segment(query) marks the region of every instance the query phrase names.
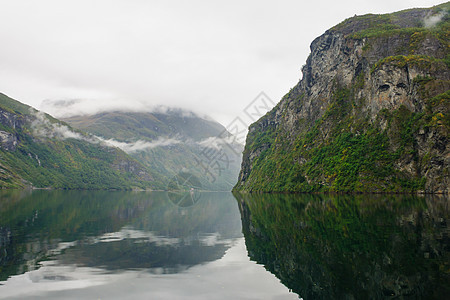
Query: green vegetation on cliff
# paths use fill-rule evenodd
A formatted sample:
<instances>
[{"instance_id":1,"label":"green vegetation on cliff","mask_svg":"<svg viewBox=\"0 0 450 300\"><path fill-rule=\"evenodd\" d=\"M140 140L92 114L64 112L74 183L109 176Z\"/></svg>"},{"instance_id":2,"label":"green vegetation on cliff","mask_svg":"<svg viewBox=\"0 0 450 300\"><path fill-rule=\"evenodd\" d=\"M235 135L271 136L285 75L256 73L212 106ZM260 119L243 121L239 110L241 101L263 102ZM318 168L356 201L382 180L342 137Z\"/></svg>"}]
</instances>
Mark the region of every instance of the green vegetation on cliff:
<instances>
[{"instance_id":1,"label":"green vegetation on cliff","mask_svg":"<svg viewBox=\"0 0 450 300\"><path fill-rule=\"evenodd\" d=\"M422 129L429 131L450 129L448 111L450 104L447 92L434 97L429 101L427 110L423 113L412 112L403 106L393 111L381 110L377 120L388 122L384 131L367 120L355 120L351 112L353 99L352 92L346 89L339 89L334 96L335 100L325 113L307 133L299 136L294 142L279 137L275 138L276 147L269 146L258 158L252 171L256 179L248 187L252 190L283 192L283 191L304 192L322 191L355 192L376 191L405 192L423 190L426 178L419 176L412 177L404 176L401 171L394 168L395 163L403 159L423 165L430 163L430 156L419 157L414 135ZM250 147L258 147L258 143L269 142L271 136L277 136L279 132L269 133L265 132L256 137ZM300 158L307 161L303 164L294 163ZM328 129L325 142L321 134Z\"/></svg>"}]
</instances>

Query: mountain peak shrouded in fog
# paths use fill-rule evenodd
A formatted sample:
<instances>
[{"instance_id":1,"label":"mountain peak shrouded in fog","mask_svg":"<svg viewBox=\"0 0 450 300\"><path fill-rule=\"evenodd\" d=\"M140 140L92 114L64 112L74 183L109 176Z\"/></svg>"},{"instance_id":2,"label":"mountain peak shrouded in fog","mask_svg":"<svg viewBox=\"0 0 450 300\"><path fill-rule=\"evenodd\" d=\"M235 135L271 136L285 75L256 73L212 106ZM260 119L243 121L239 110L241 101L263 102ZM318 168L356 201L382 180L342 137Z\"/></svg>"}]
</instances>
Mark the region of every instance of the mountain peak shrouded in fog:
<instances>
[{"instance_id":1,"label":"mountain peak shrouded in fog","mask_svg":"<svg viewBox=\"0 0 450 300\"><path fill-rule=\"evenodd\" d=\"M22 188L26 187L37 188L70 189L161 189L164 185L159 175L129 156L118 148L103 142L97 137L75 129L61 121L10 98L4 94L0 94L0 175L0 188Z\"/></svg>"},{"instance_id":2,"label":"mountain peak shrouded in fog","mask_svg":"<svg viewBox=\"0 0 450 300\"><path fill-rule=\"evenodd\" d=\"M198 178L203 188L213 190L231 190L232 186L236 181L240 166L243 147L222 125L210 118L202 118L192 112L171 108L152 112L115 111L98 113L93 115L74 116L62 119L72 126L96 136L106 143L118 147L146 166L164 176L169 180L178 174L191 174Z\"/></svg>"},{"instance_id":3,"label":"mountain peak shrouded in fog","mask_svg":"<svg viewBox=\"0 0 450 300\"><path fill-rule=\"evenodd\" d=\"M189 116L198 117L209 120L213 120L209 115L197 113L191 110L178 107L172 107L160 104L158 105L154 105L141 101L135 101L131 100L127 101L111 101L80 99L56 100L47 99L41 102L40 107L42 110L58 118L68 118L76 116L82 116L99 114L103 113L120 112L152 113L177 115L189 117Z\"/></svg>"},{"instance_id":4,"label":"mountain peak shrouded in fog","mask_svg":"<svg viewBox=\"0 0 450 300\"><path fill-rule=\"evenodd\" d=\"M196 179L198 189L229 191L236 181L240 166L243 145L235 142L232 136L223 126L210 118L202 118L194 113L180 109L164 108L151 113L147 112L116 111L104 112L92 115L72 116L61 121L21 103L0 93L0 153L2 157L0 164L0 186L4 188L32 186L43 188L84 189L128 189L132 188L165 190L169 188L171 180L182 174ZM74 102L64 103L59 106L70 105Z\"/></svg>"}]
</instances>

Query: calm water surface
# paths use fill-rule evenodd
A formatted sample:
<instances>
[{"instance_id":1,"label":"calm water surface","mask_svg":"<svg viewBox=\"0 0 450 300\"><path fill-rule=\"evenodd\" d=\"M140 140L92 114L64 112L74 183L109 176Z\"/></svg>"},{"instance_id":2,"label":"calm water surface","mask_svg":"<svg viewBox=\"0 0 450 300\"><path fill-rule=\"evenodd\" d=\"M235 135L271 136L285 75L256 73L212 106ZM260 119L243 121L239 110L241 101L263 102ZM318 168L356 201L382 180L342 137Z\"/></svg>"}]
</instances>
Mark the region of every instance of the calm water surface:
<instances>
[{"instance_id":1,"label":"calm water surface","mask_svg":"<svg viewBox=\"0 0 450 300\"><path fill-rule=\"evenodd\" d=\"M228 193L198 193L191 205L175 205L177 196L161 192L51 191L10 191L0 193L0 298L17 299L29 298L36 299L256 299L384 299L388 298L411 299L444 299L449 293L449 203L447 198L430 198L379 196L235 195Z\"/></svg>"},{"instance_id":2,"label":"calm water surface","mask_svg":"<svg viewBox=\"0 0 450 300\"><path fill-rule=\"evenodd\" d=\"M257 196L237 195L242 213L243 230L250 258L258 263L263 264L287 286L305 299L450 299L450 221L449 198L429 197L372 195L344 196L300 195L261 195Z\"/></svg>"},{"instance_id":3,"label":"calm water surface","mask_svg":"<svg viewBox=\"0 0 450 300\"><path fill-rule=\"evenodd\" d=\"M35 191L2 193L0 203L0 298L67 299L125 299L256 299L260 298L287 299L297 299L297 295L292 293L272 274L248 258L241 227L241 220L237 202L231 193L202 193L193 206L183 207L175 205L167 193L83 191Z\"/></svg>"}]
</instances>

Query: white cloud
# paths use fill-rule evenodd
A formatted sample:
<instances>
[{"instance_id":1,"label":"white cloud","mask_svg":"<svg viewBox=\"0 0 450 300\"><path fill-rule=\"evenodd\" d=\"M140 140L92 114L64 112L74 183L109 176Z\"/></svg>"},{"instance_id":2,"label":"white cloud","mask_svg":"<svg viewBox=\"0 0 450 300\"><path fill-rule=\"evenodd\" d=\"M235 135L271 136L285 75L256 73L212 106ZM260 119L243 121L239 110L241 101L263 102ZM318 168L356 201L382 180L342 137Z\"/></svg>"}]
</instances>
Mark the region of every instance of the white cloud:
<instances>
[{"instance_id":1,"label":"white cloud","mask_svg":"<svg viewBox=\"0 0 450 300\"><path fill-rule=\"evenodd\" d=\"M447 12L441 12L439 13L434 15L430 15L425 18L424 21L424 25L426 28L430 28L433 27L439 23L447 14Z\"/></svg>"},{"instance_id":2,"label":"white cloud","mask_svg":"<svg viewBox=\"0 0 450 300\"><path fill-rule=\"evenodd\" d=\"M202 140L196 143L203 147L215 149L220 150L224 145L228 144L232 145L237 143L239 144L235 136L230 135L230 136L225 138L215 137L210 137Z\"/></svg>"},{"instance_id":3,"label":"white cloud","mask_svg":"<svg viewBox=\"0 0 450 300\"><path fill-rule=\"evenodd\" d=\"M149 141L139 140L135 142L128 143L119 141L112 139L104 139L100 137L96 137L100 140L106 145L119 148L125 152L130 153L139 151L143 151L154 148L174 145L183 142L176 139L169 138L165 138L161 137L153 141Z\"/></svg>"},{"instance_id":4,"label":"white cloud","mask_svg":"<svg viewBox=\"0 0 450 300\"><path fill-rule=\"evenodd\" d=\"M107 111L143 112L166 114L171 113L175 113L182 117L199 117L210 121L210 117L206 115L197 114L191 111L181 109L162 105L152 105L151 103L147 103L143 101L131 101L132 105L130 105L130 101L123 101L111 102L107 100L78 99L55 100L46 99L41 104L42 110L54 116L61 118L84 115L91 115Z\"/></svg>"},{"instance_id":5,"label":"white cloud","mask_svg":"<svg viewBox=\"0 0 450 300\"><path fill-rule=\"evenodd\" d=\"M0 3L3 14L0 20L0 91L39 109L43 100L88 99L76 107L82 112L113 107L138 109L162 105L182 108L213 117L223 124L229 124L262 90L276 102L296 84L301 75L300 69L306 60L311 41L326 30L350 16L368 13L384 13L412 7L428 7L442 2L435 0L411 0L387 1L354 0L309 2L292 0L270 1L208 1L194 0L190 1L172 0L159 1L95 0L61 0L5 0Z\"/></svg>"},{"instance_id":6,"label":"white cloud","mask_svg":"<svg viewBox=\"0 0 450 300\"><path fill-rule=\"evenodd\" d=\"M34 134L39 137L46 138L69 139L69 138L87 141L91 143L98 143L98 140L94 136L89 137L81 134L72 130L68 126L58 123L53 123L47 118L43 112L30 110L30 113L35 117L31 124L31 128Z\"/></svg>"},{"instance_id":7,"label":"white cloud","mask_svg":"<svg viewBox=\"0 0 450 300\"><path fill-rule=\"evenodd\" d=\"M93 135L83 135L80 133L74 131L67 126L60 123L53 123L47 118L43 112L37 111L30 111L34 117L34 119L31 124L31 128L34 134L35 135L42 138L54 138L63 140L66 139L75 139L85 141L94 144L101 144L110 147L118 148L127 153L130 153L138 151L143 151L154 148L174 145L183 142L173 138L160 137L153 141L148 141L140 140L133 142L122 142L112 139L106 139Z\"/></svg>"}]
</instances>

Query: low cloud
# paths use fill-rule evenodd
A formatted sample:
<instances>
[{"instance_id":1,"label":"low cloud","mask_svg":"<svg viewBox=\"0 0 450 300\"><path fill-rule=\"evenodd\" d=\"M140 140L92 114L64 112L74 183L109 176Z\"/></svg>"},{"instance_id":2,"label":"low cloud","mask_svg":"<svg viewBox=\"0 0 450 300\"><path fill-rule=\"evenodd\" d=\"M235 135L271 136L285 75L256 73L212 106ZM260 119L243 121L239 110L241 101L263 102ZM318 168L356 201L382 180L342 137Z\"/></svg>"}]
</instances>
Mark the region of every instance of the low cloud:
<instances>
[{"instance_id":1,"label":"low cloud","mask_svg":"<svg viewBox=\"0 0 450 300\"><path fill-rule=\"evenodd\" d=\"M34 119L31 124L31 128L35 136L43 138L53 138L62 140L69 139L75 139L80 140L94 144L100 144L105 146L118 148L127 153L131 153L139 151L143 151L154 148L174 145L183 142L177 139L161 137L153 141L149 141L139 140L135 142L122 142L112 139L106 139L93 135L84 135L74 131L69 127L63 124L57 122L53 123L49 120L43 112L37 111L30 111L35 118Z\"/></svg>"},{"instance_id":2,"label":"low cloud","mask_svg":"<svg viewBox=\"0 0 450 300\"><path fill-rule=\"evenodd\" d=\"M118 100L116 101L100 99L93 100L89 99L69 99L67 100L44 100L40 105L40 109L49 113L50 114L59 118L63 118L81 115L93 115L101 112L112 111L129 111L140 112L144 111L148 112L157 110L150 105L136 101L122 101Z\"/></svg>"},{"instance_id":3,"label":"low cloud","mask_svg":"<svg viewBox=\"0 0 450 300\"><path fill-rule=\"evenodd\" d=\"M89 99L78 99L56 100L50 100L48 99L41 102L40 109L50 114L59 118L65 118L83 115L92 115L104 112L118 111L127 112L142 112L164 114L175 114L184 117L199 117L208 120L213 120L208 116L203 114L199 114L182 108L170 107L163 105L153 105L145 102L134 100L121 101L119 100L115 101L98 99L94 101Z\"/></svg>"},{"instance_id":4,"label":"low cloud","mask_svg":"<svg viewBox=\"0 0 450 300\"><path fill-rule=\"evenodd\" d=\"M154 148L159 147L169 146L181 143L181 141L176 139L168 138L158 138L157 140L151 141L138 140L138 141L130 143L122 142L112 139L105 139L97 137L102 143L112 147L116 147L122 150L127 153L131 153L139 151L143 151Z\"/></svg>"},{"instance_id":5,"label":"low cloud","mask_svg":"<svg viewBox=\"0 0 450 300\"><path fill-rule=\"evenodd\" d=\"M31 127L33 134L39 137L44 138L68 139L70 138L74 139L83 140L92 143L98 143L99 141L93 136L85 136L79 133L72 130L67 126L57 122L53 123L49 120L43 112L37 111L30 111L35 118L31 123Z\"/></svg>"},{"instance_id":6,"label":"low cloud","mask_svg":"<svg viewBox=\"0 0 450 300\"><path fill-rule=\"evenodd\" d=\"M239 144L240 145L237 141L236 137L232 135L229 136L224 138L216 137L210 137L202 140L196 143L203 147L216 149L219 150L225 145Z\"/></svg>"},{"instance_id":7,"label":"low cloud","mask_svg":"<svg viewBox=\"0 0 450 300\"><path fill-rule=\"evenodd\" d=\"M433 15L428 15L428 16L424 18L424 25L426 28L430 28L435 26L448 14L445 12L440 12L440 13Z\"/></svg>"}]
</instances>

